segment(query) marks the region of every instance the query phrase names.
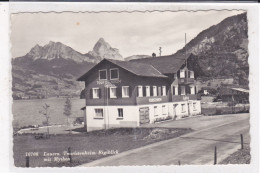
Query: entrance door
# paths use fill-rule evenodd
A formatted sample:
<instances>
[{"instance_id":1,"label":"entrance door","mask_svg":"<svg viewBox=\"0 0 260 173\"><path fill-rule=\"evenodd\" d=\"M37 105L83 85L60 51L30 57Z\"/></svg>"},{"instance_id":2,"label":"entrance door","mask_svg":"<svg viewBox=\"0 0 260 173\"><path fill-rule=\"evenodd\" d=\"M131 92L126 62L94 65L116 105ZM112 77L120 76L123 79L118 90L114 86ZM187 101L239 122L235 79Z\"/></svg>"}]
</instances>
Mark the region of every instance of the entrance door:
<instances>
[{"instance_id":1,"label":"entrance door","mask_svg":"<svg viewBox=\"0 0 260 173\"><path fill-rule=\"evenodd\" d=\"M150 122L149 115L149 107L143 107L145 108L141 108L139 109L140 119L140 125L149 123Z\"/></svg>"}]
</instances>

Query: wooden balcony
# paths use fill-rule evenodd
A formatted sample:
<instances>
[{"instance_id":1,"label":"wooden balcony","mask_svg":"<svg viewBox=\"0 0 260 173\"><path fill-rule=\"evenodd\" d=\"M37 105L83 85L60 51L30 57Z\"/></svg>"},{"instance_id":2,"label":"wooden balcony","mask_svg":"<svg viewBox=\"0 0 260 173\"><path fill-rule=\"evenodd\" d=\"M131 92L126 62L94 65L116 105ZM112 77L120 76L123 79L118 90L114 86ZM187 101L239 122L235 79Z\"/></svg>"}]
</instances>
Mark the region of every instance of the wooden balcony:
<instances>
[{"instance_id":1,"label":"wooden balcony","mask_svg":"<svg viewBox=\"0 0 260 173\"><path fill-rule=\"evenodd\" d=\"M193 84L194 82L194 78L181 78L179 79L178 80L178 84L180 85Z\"/></svg>"}]
</instances>

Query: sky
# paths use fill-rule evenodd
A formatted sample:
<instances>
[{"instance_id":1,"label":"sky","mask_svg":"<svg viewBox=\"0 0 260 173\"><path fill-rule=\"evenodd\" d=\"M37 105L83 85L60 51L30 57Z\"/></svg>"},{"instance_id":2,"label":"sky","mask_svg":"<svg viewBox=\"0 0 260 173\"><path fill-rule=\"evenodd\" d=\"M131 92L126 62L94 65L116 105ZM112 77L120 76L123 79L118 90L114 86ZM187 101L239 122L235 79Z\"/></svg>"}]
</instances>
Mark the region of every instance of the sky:
<instances>
[{"instance_id":1,"label":"sky","mask_svg":"<svg viewBox=\"0 0 260 173\"><path fill-rule=\"evenodd\" d=\"M159 55L159 47L162 47L162 55L167 55L172 54L185 46L185 32L187 35L187 43L201 32L213 25L217 24L227 17L243 13L244 11L233 10L235 11L205 11L189 12L185 11L177 12L151 12L115 13L117 12L109 13L105 12L99 13L73 13L69 12L59 13L27 13L13 14L11 17L11 38L12 48L11 50L13 58L22 56L29 52L31 48L38 44L43 46L49 43L49 41L60 42L82 53L86 53L93 49L94 45L101 37L113 47L119 49L120 54L124 57L135 55L150 55L154 52Z\"/></svg>"}]
</instances>

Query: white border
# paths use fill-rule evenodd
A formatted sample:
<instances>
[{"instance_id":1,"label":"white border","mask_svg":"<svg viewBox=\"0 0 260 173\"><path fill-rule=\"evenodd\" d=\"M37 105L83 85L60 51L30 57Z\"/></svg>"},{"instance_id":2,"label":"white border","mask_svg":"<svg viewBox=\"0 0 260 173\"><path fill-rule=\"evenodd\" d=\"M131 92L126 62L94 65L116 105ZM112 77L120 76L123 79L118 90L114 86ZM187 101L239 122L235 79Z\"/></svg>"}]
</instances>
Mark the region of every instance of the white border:
<instances>
[{"instance_id":1,"label":"white border","mask_svg":"<svg viewBox=\"0 0 260 173\"><path fill-rule=\"evenodd\" d=\"M47 171L51 172L56 171L71 172L76 170L82 172L123 172L160 172L190 172L194 173L201 172L213 173L226 172L234 172L238 173L247 172L253 173L258 172L259 154L259 113L258 109L259 101L259 55L259 46L258 42L259 38L258 29L259 31L258 22L259 8L257 4L253 3L243 3L239 4L225 3L226 4L218 3L186 3L188 4L180 3L101 3L48 3L42 2L34 3L30 2L22 3L10 2L10 13L27 12L44 12L53 11L57 12L68 11L72 11L76 12L81 11L90 11L94 12L111 10L112 11L144 11L161 10L159 11L169 10L173 11L180 10L198 10L213 9L217 10L226 9L243 9L248 11L247 15L248 19L249 48L250 82L250 89L251 117L250 119L251 127L250 131L251 135L251 152L252 156L250 165L205 166L165 166L127 167L114 167L76 168L36 168L32 169L18 168L11 167L11 171L26 172L40 172ZM1 73L0 78L1 85L0 86L1 96L0 98L1 108L5 108L1 113L5 116L1 116L1 143L8 140L8 129L10 129L9 113L11 109L8 100L11 99L10 83L9 79L10 75L10 56L7 58L9 54L8 35L8 27L2 28L1 26L8 26L8 7L7 3L0 3L0 22L0 35L0 45L1 49L0 54ZM10 153L2 153L2 151L8 151L1 147L1 164L8 165L8 157L12 161L12 144L10 139L9 148Z\"/></svg>"}]
</instances>

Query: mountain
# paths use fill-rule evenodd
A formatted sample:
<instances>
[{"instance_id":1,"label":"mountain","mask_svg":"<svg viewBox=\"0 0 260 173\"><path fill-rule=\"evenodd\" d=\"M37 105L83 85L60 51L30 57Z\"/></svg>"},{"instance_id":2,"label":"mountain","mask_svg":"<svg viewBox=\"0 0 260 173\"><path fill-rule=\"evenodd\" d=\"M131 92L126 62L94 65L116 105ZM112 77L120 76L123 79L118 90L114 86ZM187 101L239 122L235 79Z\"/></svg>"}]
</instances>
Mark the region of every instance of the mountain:
<instances>
[{"instance_id":1,"label":"mountain","mask_svg":"<svg viewBox=\"0 0 260 173\"><path fill-rule=\"evenodd\" d=\"M119 53L118 49L112 47L102 38L97 41L94 47L89 53L83 54L74 50L74 49L59 42L50 42L44 46L36 45L24 56L12 59L13 95L14 99L27 98L37 98L67 96L79 96L84 84L76 81L79 76L83 74L101 60L108 57L123 60L122 56Z\"/></svg>"},{"instance_id":2,"label":"mountain","mask_svg":"<svg viewBox=\"0 0 260 173\"><path fill-rule=\"evenodd\" d=\"M125 61L128 61L136 59L148 58L152 56L146 55L134 55L124 58Z\"/></svg>"},{"instance_id":3,"label":"mountain","mask_svg":"<svg viewBox=\"0 0 260 173\"><path fill-rule=\"evenodd\" d=\"M203 71L198 77L205 78L223 77L230 78L230 77L234 78L234 83L242 85L248 85L249 68L248 59L248 35L247 14L243 13L238 15L229 17L225 19L218 24L211 27L205 30L200 33L186 45L187 53L193 54L193 59L196 59L198 64ZM175 53L174 55L185 54L185 47Z\"/></svg>"},{"instance_id":4,"label":"mountain","mask_svg":"<svg viewBox=\"0 0 260 173\"><path fill-rule=\"evenodd\" d=\"M122 55L119 54L119 50L115 48L113 48L102 38L101 37L95 45L92 51L90 51L86 54L87 56L89 55L93 57L95 57L99 60L101 60L105 58L108 59L123 60L123 59Z\"/></svg>"}]
</instances>

